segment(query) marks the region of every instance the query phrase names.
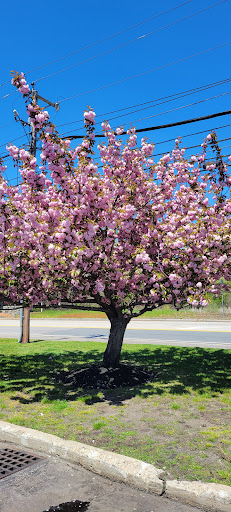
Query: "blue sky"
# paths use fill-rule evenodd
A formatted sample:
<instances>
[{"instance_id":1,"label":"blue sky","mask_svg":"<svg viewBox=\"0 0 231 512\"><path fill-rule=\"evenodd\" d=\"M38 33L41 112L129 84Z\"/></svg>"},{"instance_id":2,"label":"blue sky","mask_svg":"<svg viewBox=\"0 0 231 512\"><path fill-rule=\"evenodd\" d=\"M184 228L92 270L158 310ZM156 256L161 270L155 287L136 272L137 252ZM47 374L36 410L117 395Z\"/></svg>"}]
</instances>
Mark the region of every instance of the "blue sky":
<instances>
[{"instance_id":1,"label":"blue sky","mask_svg":"<svg viewBox=\"0 0 231 512\"><path fill-rule=\"evenodd\" d=\"M123 33L26 75L28 82L39 79L35 86L40 94L53 102L61 100L59 113L49 107L50 118L58 125L74 122L69 125L60 127L60 132L81 134L83 123L73 123L80 120L87 105L93 107L97 115L150 101L221 80L231 78L230 65L231 44L126 81L94 92L86 92L165 65L222 44L231 41L230 28L231 5L229 0L211 9L147 36L143 36L217 3L217 0L192 0L184 5ZM127 2L118 0L114 4L104 0L74 1L70 0L24 4L14 0L2 6L2 39L0 84L10 79L10 70L28 71L48 63L132 26L181 4L183 0L167 0L161 3L150 0ZM153 126L230 109L231 101L231 81L225 84L146 109L129 115L129 112L142 107L131 108L126 116L112 122L112 126L123 125L127 129L132 121L137 128ZM150 140L157 144L156 153L172 150L173 142L158 144L162 141L182 136L184 147L202 143L203 134L184 137L203 130L205 136L212 128L231 124L231 115L185 126L145 133ZM21 95L17 92L3 99L6 94L14 92L14 88L8 83L0 87L0 155L6 154L5 144L16 138L24 135L22 125L14 122L13 109L17 109L21 117L27 120ZM140 36L138 40L121 48L77 66L81 62ZM225 95L198 104L170 112L165 112L221 94ZM220 139L231 137L229 127L218 130ZM7 158L9 179L15 178L16 171ZM47 78L41 78L73 65L70 69ZM25 136L13 143L23 145L28 143ZM99 117L99 121L118 115L120 113ZM224 148L224 154L231 154L231 148ZM231 141L225 141L220 146L228 146ZM62 100L71 96L79 96L67 101Z\"/></svg>"}]
</instances>

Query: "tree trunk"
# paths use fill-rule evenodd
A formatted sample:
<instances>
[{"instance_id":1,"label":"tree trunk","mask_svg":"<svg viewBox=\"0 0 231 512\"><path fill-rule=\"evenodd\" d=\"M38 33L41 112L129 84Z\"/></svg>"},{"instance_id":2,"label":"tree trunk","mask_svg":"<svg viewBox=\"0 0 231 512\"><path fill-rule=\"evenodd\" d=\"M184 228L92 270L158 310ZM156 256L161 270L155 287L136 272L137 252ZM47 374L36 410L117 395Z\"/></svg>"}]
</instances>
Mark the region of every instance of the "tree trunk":
<instances>
[{"instance_id":1,"label":"tree trunk","mask_svg":"<svg viewBox=\"0 0 231 512\"><path fill-rule=\"evenodd\" d=\"M103 360L103 364L107 367L115 367L119 363L120 357L123 341L125 331L129 320L125 318L121 314L121 317L115 316L117 317L108 317L111 323L110 333L107 346L104 355Z\"/></svg>"}]
</instances>

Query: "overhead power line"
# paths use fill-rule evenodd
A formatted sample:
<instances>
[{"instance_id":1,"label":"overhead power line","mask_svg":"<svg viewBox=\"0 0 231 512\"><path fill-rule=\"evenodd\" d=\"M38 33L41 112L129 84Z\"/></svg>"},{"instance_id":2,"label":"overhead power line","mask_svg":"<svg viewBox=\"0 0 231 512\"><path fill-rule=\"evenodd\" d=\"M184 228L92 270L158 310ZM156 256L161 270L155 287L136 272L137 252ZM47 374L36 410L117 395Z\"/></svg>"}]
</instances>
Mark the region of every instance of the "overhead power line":
<instances>
[{"instance_id":1,"label":"overhead power line","mask_svg":"<svg viewBox=\"0 0 231 512\"><path fill-rule=\"evenodd\" d=\"M201 143L196 145L185 147L186 146L182 146L182 149L185 149L185 151L191 150L192 149L201 148ZM219 144L224 141L228 141L231 140L231 137L223 139L221 139L219 140ZM166 153L164 152L160 152L162 153L154 153L154 157L160 156ZM226 146L220 147L220 149L223 149L227 147L230 147L230 145ZM211 148L207 148L207 152L212 150Z\"/></svg>"},{"instance_id":2,"label":"overhead power line","mask_svg":"<svg viewBox=\"0 0 231 512\"><path fill-rule=\"evenodd\" d=\"M12 95L17 93L18 91L19 90L14 90L13 92L5 94L5 95L0 98L0 100L2 100L8 98L9 96L13 96Z\"/></svg>"},{"instance_id":3,"label":"overhead power line","mask_svg":"<svg viewBox=\"0 0 231 512\"><path fill-rule=\"evenodd\" d=\"M186 57L181 58L171 62L151 69L123 79L98 87L94 89L83 92L60 100L59 103L66 101L101 90L130 80L150 73L173 65L207 53L228 45L231 44L231 40L227 42L205 50L201 51Z\"/></svg>"},{"instance_id":4,"label":"overhead power line","mask_svg":"<svg viewBox=\"0 0 231 512\"><path fill-rule=\"evenodd\" d=\"M105 51L88 58L78 63L74 64L62 69L49 74L40 78L33 80L35 84L36 83L47 78L50 78L65 71L72 69L85 63L87 63L100 57L108 54L112 52L125 47L137 41L161 31L176 25L177 24L182 22L204 12L217 6L227 1L228 0L221 0L221 1L198 11L189 15L179 19L164 26L149 32L124 43L109 49Z\"/></svg>"},{"instance_id":5,"label":"overhead power line","mask_svg":"<svg viewBox=\"0 0 231 512\"><path fill-rule=\"evenodd\" d=\"M100 117L108 116L115 113L120 112L144 105L148 105L143 108L136 110L132 112L127 112L126 114L122 114L118 116L113 118L114 119L126 116L136 112L140 111L157 106L161 104L166 103L177 100L189 95L195 94L199 92L202 92L208 89L229 83L231 81L231 77L220 81L211 83L184 91L183 91L159 98L154 99L149 101L126 107L122 108L112 111L100 114L97 114L97 118ZM81 119L57 125L57 128L70 125L70 124L83 123L83 117ZM156 103L160 101L162 103ZM72 131L78 131L78 129ZM95 125L102 123L100 122Z\"/></svg>"},{"instance_id":6,"label":"overhead power line","mask_svg":"<svg viewBox=\"0 0 231 512\"><path fill-rule=\"evenodd\" d=\"M136 130L136 133L138 133L156 130L162 129L188 124L205 120L214 118L231 114L231 110L226 110L228 111L224 111L212 114L205 116L198 117L185 120L167 124L159 125L151 127L141 128ZM76 139L83 138L83 135L69 135L64 138L73 140ZM103 138L101 137L104 136L100 134L96 134L95 137Z\"/></svg>"},{"instance_id":7,"label":"overhead power line","mask_svg":"<svg viewBox=\"0 0 231 512\"><path fill-rule=\"evenodd\" d=\"M195 102L177 107L173 109L170 109L166 111L157 113L150 116L147 116L143 118L137 119L130 121L128 121L124 124L140 122L144 120L149 119L163 115L180 110L184 108L186 108L200 104L210 100L225 96L231 94L231 91L227 91L229 92L222 93L218 95L215 95L211 97L200 100L196 102ZM157 106L167 102L164 101L153 105L151 106ZM123 115L109 119L111 120L109 121L123 117ZM79 129L72 130L75 132L82 130L82 128L77 128ZM129 113L128 115L139 111L139 109L137 110ZM101 122L96 123L96 125L102 124L101 123ZM67 135L65 134L69 132L65 132L61 135ZM178 99L183 97L185 96L183 96L174 99ZM143 110L145 109L140 109Z\"/></svg>"},{"instance_id":8,"label":"overhead power line","mask_svg":"<svg viewBox=\"0 0 231 512\"><path fill-rule=\"evenodd\" d=\"M0 155L0 159L6 159L10 157L10 155L8 154L4 155Z\"/></svg>"},{"instance_id":9,"label":"overhead power line","mask_svg":"<svg viewBox=\"0 0 231 512\"><path fill-rule=\"evenodd\" d=\"M151 131L161 129L188 124L214 118L231 114L231 110L227 110L227 111L220 112L205 116L203 116L182 121L179 122L166 124L153 127L149 127L148 129L142 128L135 131L140 133L146 131Z\"/></svg>"},{"instance_id":10,"label":"overhead power line","mask_svg":"<svg viewBox=\"0 0 231 512\"><path fill-rule=\"evenodd\" d=\"M211 128L208 129L210 130L204 130L184 135L184 138L189 137L191 137L197 135L202 134L209 131L211 132L216 130L226 128L231 126L231 123L228 124ZM159 141L155 142L155 146L159 145L160 144L164 144L170 142L171 142L177 137L172 137L171 139L163 140L164 141Z\"/></svg>"},{"instance_id":11,"label":"overhead power line","mask_svg":"<svg viewBox=\"0 0 231 512\"><path fill-rule=\"evenodd\" d=\"M156 125L158 126L144 128L136 129L136 133L144 132L173 127L200 121L222 116L230 114L231 110L226 110L228 111L224 111L208 115L190 119L178 122L170 123L162 125ZM149 118L168 113L183 108L207 101L224 95L231 94L231 90L230 92L223 93L191 104L182 106L162 113L157 114L153 116L149 116ZM85 135L67 135L64 137L60 137L66 139L68 138L72 140L77 139L82 139ZM7 143L11 143L17 140L21 139L25 137L25 135L10 140L12 141L0 145L0 147L4 147ZM98 138L102 138L105 136L102 134L96 134L95 136ZM168 142L169 142L173 139L169 140L156 143L158 144ZM225 125L225 126L214 128L216 129L223 128L231 125ZM201 133L204 131L193 134L187 135L185 136L189 136Z\"/></svg>"},{"instance_id":12,"label":"overhead power line","mask_svg":"<svg viewBox=\"0 0 231 512\"><path fill-rule=\"evenodd\" d=\"M202 134L226 128L231 126L231 123L221 126L211 127L208 129L206 129L188 134L184 134L183 138L191 137ZM155 142L155 147L161 144L165 144L171 142L175 140L176 136L174 136L169 139ZM3 159L10 158L10 154L7 154L0 156ZM220 142L231 139L231 138L225 138L227 139L222 139L218 142ZM194 146L190 146L185 149L192 149L193 147ZM101 157L97 157L93 160L97 160L101 159ZM123 135L127 135L126 131ZM148 128L145 130L147 131L150 129ZM102 138L104 138L103 134L102 133ZM196 146L195 147L199 147L199 144ZM42 150L42 148L39 149ZM162 154L164 153L159 153Z\"/></svg>"},{"instance_id":13,"label":"overhead power line","mask_svg":"<svg viewBox=\"0 0 231 512\"><path fill-rule=\"evenodd\" d=\"M91 90L75 95L63 99L58 103L65 101L85 95L115 85L119 84L124 82L152 72L169 66L178 63L214 50L227 45L231 43L231 41L209 49L177 60L172 62L132 76ZM92 57L81 62L58 71L48 75L44 77L33 80L34 83L62 72L87 62L92 61L91 60L127 45L135 41L176 24L198 14L203 12L227 1L228 0L222 0L215 4L195 13L170 24L160 28L154 31L139 37L124 44L114 48L107 50L107 51ZM2 100L16 93L18 91L14 91L7 94L0 98ZM2 85L8 82L4 82Z\"/></svg>"},{"instance_id":14,"label":"overhead power line","mask_svg":"<svg viewBox=\"0 0 231 512\"><path fill-rule=\"evenodd\" d=\"M184 150L186 151L197 148L201 148L201 141L200 143L195 145L186 147L187 146L182 145L182 149L186 149ZM155 153L154 151L153 157L161 156L162 155L168 153L169 151L163 151L159 153ZM231 136L227 138L221 139L219 140L219 144L224 141L229 141L231 140ZM94 157L94 161L100 160L102 159L101 155L100 157ZM207 154L208 152L208 151L212 151L212 148L208 147L207 150ZM222 148L230 147L229 145L227 146L220 147L221 150ZM168 142L173 142L176 137L172 139ZM156 144L155 145L156 147Z\"/></svg>"},{"instance_id":15,"label":"overhead power line","mask_svg":"<svg viewBox=\"0 0 231 512\"><path fill-rule=\"evenodd\" d=\"M5 143L1 145L0 146L1 147L7 146L5 145L9 143L9 144L23 138L26 138L26 135L23 135L14 139L12 139L9 141L8 141Z\"/></svg>"},{"instance_id":16,"label":"overhead power line","mask_svg":"<svg viewBox=\"0 0 231 512\"><path fill-rule=\"evenodd\" d=\"M142 118L130 121L133 123L138 122L156 117L170 113L186 108L200 104L210 100L215 99L231 94L231 91L228 91L228 92L217 95L208 98L202 99L204 100L199 100L196 102L171 109L166 111Z\"/></svg>"},{"instance_id":17,"label":"overhead power line","mask_svg":"<svg viewBox=\"0 0 231 512\"><path fill-rule=\"evenodd\" d=\"M185 2L177 5L172 8L162 12L159 14L155 15L140 22L124 29L118 32L108 36L100 40L94 42L81 48L63 56L48 62L48 63L42 65L35 68L29 70L25 72L25 74L29 74L30 73L41 69L57 62L65 59L69 57L99 44L126 32L146 23L161 16L177 9L189 3L193 0L188 0ZM0 84L0 87L8 83L10 83L10 80L8 80Z\"/></svg>"},{"instance_id":18,"label":"overhead power line","mask_svg":"<svg viewBox=\"0 0 231 512\"><path fill-rule=\"evenodd\" d=\"M11 123L1 126L0 125L0 129L2 129L10 126L14 124L14 122L11 122Z\"/></svg>"},{"instance_id":19,"label":"overhead power line","mask_svg":"<svg viewBox=\"0 0 231 512\"><path fill-rule=\"evenodd\" d=\"M140 133L173 127L192 123L214 118L231 114L231 110L226 110L228 111L224 111L204 116L198 117L172 123L165 124L152 127L148 127L144 128L136 129L136 133ZM85 135L67 135L64 137L60 137L62 138L74 140L77 139L82 139ZM205 130L190 134L188 134L183 137L187 137L199 134L204 132ZM227 124L219 127L214 128L214 130L223 128L231 126L231 124ZM9 143L13 142L20 139L25 138L25 135L11 140ZM167 140L158 142L156 144L171 142L173 138ZM100 138L105 138L104 134L95 134L95 137ZM0 147L5 147L8 142L0 145ZM126 131L125 133L121 135L126 135Z\"/></svg>"}]
</instances>

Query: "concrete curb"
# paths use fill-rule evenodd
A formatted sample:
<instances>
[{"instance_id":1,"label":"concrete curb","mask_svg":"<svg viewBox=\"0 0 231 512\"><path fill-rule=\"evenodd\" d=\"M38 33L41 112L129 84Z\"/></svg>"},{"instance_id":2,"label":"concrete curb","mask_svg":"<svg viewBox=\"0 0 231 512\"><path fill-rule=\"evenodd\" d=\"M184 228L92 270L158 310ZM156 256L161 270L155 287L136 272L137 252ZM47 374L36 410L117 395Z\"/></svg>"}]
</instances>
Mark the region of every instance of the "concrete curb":
<instances>
[{"instance_id":1,"label":"concrete curb","mask_svg":"<svg viewBox=\"0 0 231 512\"><path fill-rule=\"evenodd\" d=\"M167 498L177 499L182 502L188 503L191 505L202 508L209 511L220 512L231 512L231 487L224 485L212 483L205 483L197 481L192 481L190 482L186 481L168 480L166 483L166 487L165 494Z\"/></svg>"},{"instance_id":2,"label":"concrete curb","mask_svg":"<svg viewBox=\"0 0 231 512\"><path fill-rule=\"evenodd\" d=\"M160 496L164 496L172 499L176 499L184 503L201 508L210 512L231 512L231 487L223 485L211 483L205 483L194 481L190 482L173 480L167 480L164 472L150 464L128 457L73 441L64 440L54 435L48 434L32 429L0 421L0 441L17 444L33 450L40 451L47 454L59 456L68 462L74 463L78 464L91 471L115 481L119 481L145 491L152 492Z\"/></svg>"},{"instance_id":3,"label":"concrete curb","mask_svg":"<svg viewBox=\"0 0 231 512\"><path fill-rule=\"evenodd\" d=\"M79 464L85 468L107 478L132 485L142 490L146 490L161 495L164 490L164 482L159 478L163 474L162 470L156 468L150 464L125 456L73 441L66 441L54 435L48 434L28 428L14 425L0 420L0 441L12 442L34 450L41 451L48 454L60 456L63 459L70 462Z\"/></svg>"}]
</instances>

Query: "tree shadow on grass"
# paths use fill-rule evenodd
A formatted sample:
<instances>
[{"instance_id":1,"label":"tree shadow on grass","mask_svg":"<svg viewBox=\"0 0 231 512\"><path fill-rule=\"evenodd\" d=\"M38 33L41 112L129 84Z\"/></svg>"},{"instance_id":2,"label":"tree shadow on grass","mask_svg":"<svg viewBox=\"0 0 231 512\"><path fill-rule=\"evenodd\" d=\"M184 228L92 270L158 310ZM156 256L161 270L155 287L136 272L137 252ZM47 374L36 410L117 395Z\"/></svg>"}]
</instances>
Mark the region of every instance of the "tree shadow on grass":
<instances>
[{"instance_id":1,"label":"tree shadow on grass","mask_svg":"<svg viewBox=\"0 0 231 512\"><path fill-rule=\"evenodd\" d=\"M146 348L142 349L138 352L123 351L123 356L126 360L128 357L133 364L141 364L148 367L151 366L156 368L158 375L158 382L167 386L170 393L177 394L188 393L187 388L190 387L194 390L202 394L209 391L215 393L224 391L231 388L231 351L220 349L205 349L198 347L187 348L185 347L174 347L157 347L151 351Z\"/></svg>"},{"instance_id":2,"label":"tree shadow on grass","mask_svg":"<svg viewBox=\"0 0 231 512\"><path fill-rule=\"evenodd\" d=\"M130 346L129 350L124 348L122 354L122 360L134 365L141 365L156 372L157 376L153 382L131 387L111 389L102 389L99 397L99 390L76 388L72 386L66 386L62 383L55 381L54 376L58 373L64 371L71 372L98 362L102 361L102 354L96 350L80 351L66 351L55 355L44 354L0 356L1 379L0 386L0 392L9 391L12 395L12 399L18 400L22 403L29 403L38 402L44 399L52 400L72 400L81 399L88 405L105 400L114 405L122 405L123 401L136 396L147 397L154 394L161 394L167 391L173 394L183 395L189 393L189 387L201 394L208 393L215 394L231 388L231 352L226 350L206 349L195 347L191 348L179 347L155 347L134 349Z\"/></svg>"}]
</instances>

